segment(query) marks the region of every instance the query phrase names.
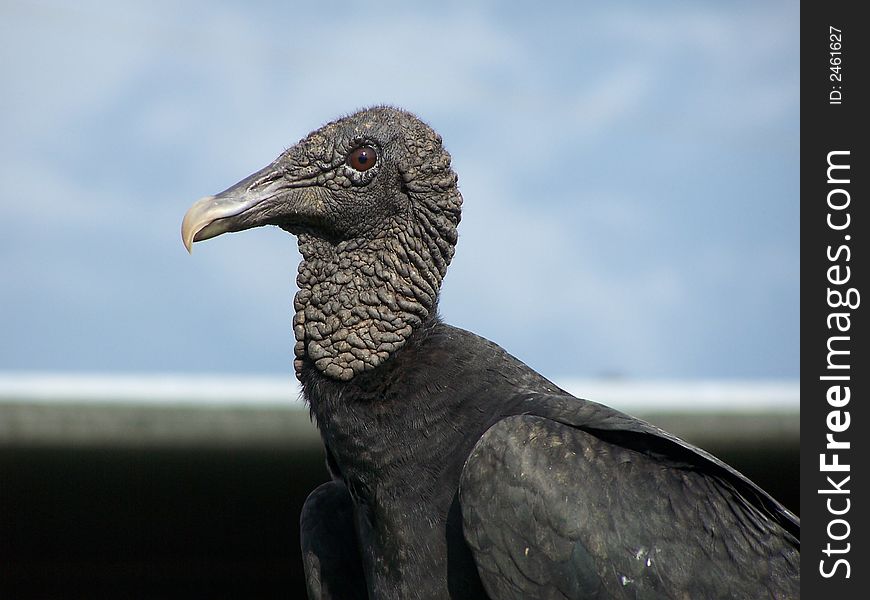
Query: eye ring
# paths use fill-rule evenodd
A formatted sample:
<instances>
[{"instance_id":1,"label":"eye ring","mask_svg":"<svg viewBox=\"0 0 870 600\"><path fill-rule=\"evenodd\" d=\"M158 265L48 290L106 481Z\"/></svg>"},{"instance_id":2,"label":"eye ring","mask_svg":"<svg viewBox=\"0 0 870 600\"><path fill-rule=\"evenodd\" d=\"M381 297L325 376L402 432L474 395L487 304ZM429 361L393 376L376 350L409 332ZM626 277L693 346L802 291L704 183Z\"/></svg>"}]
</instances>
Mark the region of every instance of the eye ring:
<instances>
[{"instance_id":1,"label":"eye ring","mask_svg":"<svg viewBox=\"0 0 870 600\"><path fill-rule=\"evenodd\" d=\"M376 164L378 157L377 151L371 146L365 145L356 148L349 153L346 158L346 164L357 171L362 172L368 171Z\"/></svg>"}]
</instances>

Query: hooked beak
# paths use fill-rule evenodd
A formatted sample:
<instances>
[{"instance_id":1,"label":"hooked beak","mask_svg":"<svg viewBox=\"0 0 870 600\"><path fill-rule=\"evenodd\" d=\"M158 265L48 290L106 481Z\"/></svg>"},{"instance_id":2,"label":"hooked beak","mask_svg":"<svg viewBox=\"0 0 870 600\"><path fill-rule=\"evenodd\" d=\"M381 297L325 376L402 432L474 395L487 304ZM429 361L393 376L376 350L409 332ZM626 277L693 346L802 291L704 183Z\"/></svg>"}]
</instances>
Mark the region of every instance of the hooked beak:
<instances>
[{"instance_id":1,"label":"hooked beak","mask_svg":"<svg viewBox=\"0 0 870 600\"><path fill-rule=\"evenodd\" d=\"M191 206L184 216L181 230L182 240L186 249L191 252L193 243L215 237L228 232L236 232L267 224L281 224L295 220L304 221L304 214L317 207L306 206L304 190L306 186L304 181L292 181L285 177L283 170L279 168L276 162L253 174L217 195L203 197Z\"/></svg>"}]
</instances>

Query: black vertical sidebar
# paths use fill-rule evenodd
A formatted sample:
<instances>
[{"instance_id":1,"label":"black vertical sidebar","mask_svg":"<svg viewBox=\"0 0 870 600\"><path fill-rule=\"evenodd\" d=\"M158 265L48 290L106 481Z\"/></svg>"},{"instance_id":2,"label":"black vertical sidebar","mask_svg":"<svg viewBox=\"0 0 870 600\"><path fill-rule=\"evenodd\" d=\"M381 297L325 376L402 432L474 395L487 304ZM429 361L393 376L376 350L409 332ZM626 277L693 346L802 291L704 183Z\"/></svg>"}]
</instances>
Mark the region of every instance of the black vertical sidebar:
<instances>
[{"instance_id":1,"label":"black vertical sidebar","mask_svg":"<svg viewBox=\"0 0 870 600\"><path fill-rule=\"evenodd\" d=\"M870 213L867 209L870 168L867 146L870 99L866 93L868 73L867 48L870 24L856 14L859 3L812 1L801 3L801 479L801 588L803 598L866 599L870 576L867 523L868 504L870 437L867 404L870 400L867 313L870 308L870 291L866 287L868 269L867 240L870 235Z\"/></svg>"}]
</instances>

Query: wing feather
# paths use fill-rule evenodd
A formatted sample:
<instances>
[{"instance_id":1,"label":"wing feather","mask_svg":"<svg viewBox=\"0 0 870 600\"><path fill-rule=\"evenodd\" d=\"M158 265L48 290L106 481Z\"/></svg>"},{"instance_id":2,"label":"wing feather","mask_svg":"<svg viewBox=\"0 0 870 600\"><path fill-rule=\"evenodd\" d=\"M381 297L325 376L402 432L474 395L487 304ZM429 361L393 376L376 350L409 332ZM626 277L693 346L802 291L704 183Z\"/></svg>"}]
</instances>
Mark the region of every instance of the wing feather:
<instances>
[{"instance_id":1,"label":"wing feather","mask_svg":"<svg viewBox=\"0 0 870 600\"><path fill-rule=\"evenodd\" d=\"M535 415L527 414L505 418L489 429L475 446L463 470L460 492L464 531L488 593L494 598L798 598L799 550L792 535L751 498L746 498L728 477L680 455L670 458L659 448L647 453L640 443L621 445L584 429ZM630 435L623 426L621 440Z\"/></svg>"}]
</instances>

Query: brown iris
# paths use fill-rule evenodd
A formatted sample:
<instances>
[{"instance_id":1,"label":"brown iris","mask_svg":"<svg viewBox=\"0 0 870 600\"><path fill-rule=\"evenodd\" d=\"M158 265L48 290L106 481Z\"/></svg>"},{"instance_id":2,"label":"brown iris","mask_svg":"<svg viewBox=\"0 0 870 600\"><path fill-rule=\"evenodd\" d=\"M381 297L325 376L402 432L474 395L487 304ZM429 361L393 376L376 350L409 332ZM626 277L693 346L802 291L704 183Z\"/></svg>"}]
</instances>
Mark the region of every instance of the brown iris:
<instances>
[{"instance_id":1,"label":"brown iris","mask_svg":"<svg viewBox=\"0 0 870 600\"><path fill-rule=\"evenodd\" d=\"M366 171L373 167L377 160L377 153L375 149L369 146L361 146L349 153L345 162L354 169L358 171Z\"/></svg>"}]
</instances>

